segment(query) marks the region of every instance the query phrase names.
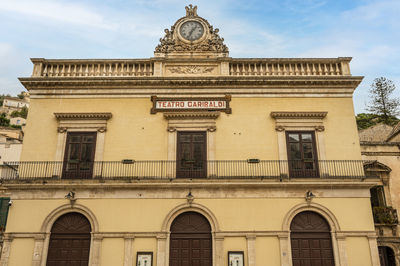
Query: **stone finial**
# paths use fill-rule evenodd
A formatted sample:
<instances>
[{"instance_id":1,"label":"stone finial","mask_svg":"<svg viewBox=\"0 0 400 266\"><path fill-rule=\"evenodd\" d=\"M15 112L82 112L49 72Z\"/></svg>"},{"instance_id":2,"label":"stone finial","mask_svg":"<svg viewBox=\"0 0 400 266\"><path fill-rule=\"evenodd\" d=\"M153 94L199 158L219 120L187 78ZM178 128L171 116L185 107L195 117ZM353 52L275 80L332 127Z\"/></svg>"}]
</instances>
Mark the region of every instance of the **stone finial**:
<instances>
[{"instance_id":1,"label":"stone finial","mask_svg":"<svg viewBox=\"0 0 400 266\"><path fill-rule=\"evenodd\" d=\"M190 5L185 7L186 11L186 16L189 17L197 16L197 6L192 7L194 6L191 3Z\"/></svg>"}]
</instances>

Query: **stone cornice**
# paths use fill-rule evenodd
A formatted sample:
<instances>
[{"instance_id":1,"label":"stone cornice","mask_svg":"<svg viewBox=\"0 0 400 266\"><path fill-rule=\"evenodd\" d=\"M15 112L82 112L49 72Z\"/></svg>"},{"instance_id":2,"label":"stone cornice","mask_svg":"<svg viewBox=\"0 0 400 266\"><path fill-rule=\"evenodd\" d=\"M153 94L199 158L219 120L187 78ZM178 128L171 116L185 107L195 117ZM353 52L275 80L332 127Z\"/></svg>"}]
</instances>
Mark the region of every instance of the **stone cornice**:
<instances>
[{"instance_id":1,"label":"stone cornice","mask_svg":"<svg viewBox=\"0 0 400 266\"><path fill-rule=\"evenodd\" d=\"M108 190L115 189L121 189L125 190L129 188L136 189L168 189L177 190L189 188L206 188L211 189L230 188L252 188L256 189L273 188L279 189L286 188L298 189L321 188L330 189L334 188L353 189L366 189L376 185L379 179L363 178L356 180L352 180L324 179L322 182L317 179L307 180L299 180L287 182L281 182L278 180L243 180L239 181L235 180L210 180L206 179L202 180L180 180L176 179L156 180L131 180L128 182L117 180L64 180L46 180L45 184L42 180L4 180L0 185L0 189L6 189L8 194L12 189L17 191L26 190L35 191L33 190L58 189L64 190L68 188L84 189L105 188Z\"/></svg>"},{"instance_id":2,"label":"stone cornice","mask_svg":"<svg viewBox=\"0 0 400 266\"><path fill-rule=\"evenodd\" d=\"M29 90L32 98L61 97L86 97L92 95L103 95L109 97L113 95L117 95L125 97L133 96L164 95L190 94L191 95L217 94L222 95L228 94L237 95L256 95L260 96L271 95L275 97L280 95L300 97L304 95L322 95L319 97L330 97L328 95L335 97L351 97L354 90L362 80L362 77L259 77L248 77L242 76L234 77L230 76L228 77L189 77L176 78L156 77L121 77L117 78L113 77L85 77L73 78L69 77L57 78L20 78L21 83Z\"/></svg>"},{"instance_id":3,"label":"stone cornice","mask_svg":"<svg viewBox=\"0 0 400 266\"><path fill-rule=\"evenodd\" d=\"M301 77L271 77L253 76L249 77L243 76L222 76L220 77L45 77L19 78L22 84L28 89L52 87L67 87L71 89L84 86L90 88L94 87L115 88L126 86L133 86L144 87L149 86L153 87L188 86L192 87L201 86L214 86L223 87L235 85L238 86L255 86L259 87L280 86L304 86L308 87L312 86L345 87L355 89L364 77L352 76Z\"/></svg>"},{"instance_id":4,"label":"stone cornice","mask_svg":"<svg viewBox=\"0 0 400 266\"><path fill-rule=\"evenodd\" d=\"M219 117L220 113L221 112L176 112L172 113L164 113L164 118L167 120L176 120L195 119L216 119Z\"/></svg>"},{"instance_id":5,"label":"stone cornice","mask_svg":"<svg viewBox=\"0 0 400 266\"><path fill-rule=\"evenodd\" d=\"M109 112L105 112L101 113L54 113L55 117L59 120L109 120L112 116L113 115Z\"/></svg>"},{"instance_id":6,"label":"stone cornice","mask_svg":"<svg viewBox=\"0 0 400 266\"><path fill-rule=\"evenodd\" d=\"M360 141L360 145L371 146L398 146L400 149L400 142L382 142L366 141Z\"/></svg>"},{"instance_id":7,"label":"stone cornice","mask_svg":"<svg viewBox=\"0 0 400 266\"><path fill-rule=\"evenodd\" d=\"M327 113L328 112L271 112L270 115L272 118L277 119L322 119L326 117Z\"/></svg>"}]
</instances>

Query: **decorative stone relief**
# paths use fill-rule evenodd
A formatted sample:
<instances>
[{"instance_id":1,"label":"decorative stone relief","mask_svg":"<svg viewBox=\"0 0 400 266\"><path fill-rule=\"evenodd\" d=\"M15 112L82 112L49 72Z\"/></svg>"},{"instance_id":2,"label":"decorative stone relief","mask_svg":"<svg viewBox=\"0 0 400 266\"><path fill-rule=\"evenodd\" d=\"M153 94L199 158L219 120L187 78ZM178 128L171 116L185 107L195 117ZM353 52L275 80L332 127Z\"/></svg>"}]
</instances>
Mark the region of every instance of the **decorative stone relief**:
<instances>
[{"instance_id":1,"label":"decorative stone relief","mask_svg":"<svg viewBox=\"0 0 400 266\"><path fill-rule=\"evenodd\" d=\"M58 133L65 133L67 130L67 128L65 127L58 127L57 130Z\"/></svg>"},{"instance_id":2,"label":"decorative stone relief","mask_svg":"<svg viewBox=\"0 0 400 266\"><path fill-rule=\"evenodd\" d=\"M172 67L167 69L172 73L183 74L201 74L208 73L212 72L215 68L216 67L200 66L179 66L175 67Z\"/></svg>"},{"instance_id":3,"label":"decorative stone relief","mask_svg":"<svg viewBox=\"0 0 400 266\"><path fill-rule=\"evenodd\" d=\"M215 132L216 130L216 126L211 126L206 129L210 132Z\"/></svg>"}]
</instances>

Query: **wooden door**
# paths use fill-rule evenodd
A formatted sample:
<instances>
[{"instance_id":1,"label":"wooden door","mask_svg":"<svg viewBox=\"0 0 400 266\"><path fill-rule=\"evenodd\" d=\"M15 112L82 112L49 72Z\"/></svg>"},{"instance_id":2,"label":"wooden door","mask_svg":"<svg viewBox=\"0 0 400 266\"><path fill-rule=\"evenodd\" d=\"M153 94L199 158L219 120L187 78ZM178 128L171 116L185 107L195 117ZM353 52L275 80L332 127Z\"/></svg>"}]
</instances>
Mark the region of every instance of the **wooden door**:
<instances>
[{"instance_id":1,"label":"wooden door","mask_svg":"<svg viewBox=\"0 0 400 266\"><path fill-rule=\"evenodd\" d=\"M66 179L85 179L92 178L93 174L93 168L95 151L96 139L96 132L69 132L67 136L66 146L65 151L63 169L63 173L62 177Z\"/></svg>"},{"instance_id":2,"label":"wooden door","mask_svg":"<svg viewBox=\"0 0 400 266\"><path fill-rule=\"evenodd\" d=\"M198 213L194 212L187 212L178 216L173 222L171 226L170 245L170 253L169 266L212 266L212 249L211 226L205 217Z\"/></svg>"},{"instance_id":3,"label":"wooden door","mask_svg":"<svg viewBox=\"0 0 400 266\"><path fill-rule=\"evenodd\" d=\"M207 168L206 170L207 163L206 154L207 150L206 145L206 132L178 132L177 153L177 178L205 178L207 175Z\"/></svg>"},{"instance_id":4,"label":"wooden door","mask_svg":"<svg viewBox=\"0 0 400 266\"><path fill-rule=\"evenodd\" d=\"M318 160L316 150L315 140L315 136L314 132L286 132L287 143L288 157L289 171L290 177L319 177L318 164Z\"/></svg>"},{"instance_id":5,"label":"wooden door","mask_svg":"<svg viewBox=\"0 0 400 266\"><path fill-rule=\"evenodd\" d=\"M76 213L67 213L58 218L52 227L51 232L47 261L47 266L88 266L90 245L91 235L90 237L91 227L89 221L82 214Z\"/></svg>"},{"instance_id":6,"label":"wooden door","mask_svg":"<svg viewBox=\"0 0 400 266\"><path fill-rule=\"evenodd\" d=\"M329 225L324 218L315 212L306 211L296 215L291 224L291 245L293 266L334 266L334 256L332 247L332 243Z\"/></svg>"}]
</instances>

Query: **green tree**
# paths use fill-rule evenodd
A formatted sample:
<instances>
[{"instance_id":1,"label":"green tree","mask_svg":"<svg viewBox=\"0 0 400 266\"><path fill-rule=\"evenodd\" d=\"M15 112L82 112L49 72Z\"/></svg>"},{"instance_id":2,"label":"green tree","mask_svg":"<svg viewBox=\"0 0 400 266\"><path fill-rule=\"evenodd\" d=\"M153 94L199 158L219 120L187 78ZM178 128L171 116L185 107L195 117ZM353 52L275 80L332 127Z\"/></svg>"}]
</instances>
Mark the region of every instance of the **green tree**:
<instances>
[{"instance_id":1,"label":"green tree","mask_svg":"<svg viewBox=\"0 0 400 266\"><path fill-rule=\"evenodd\" d=\"M8 93L7 95L3 94L1 95L0 96L0 106L3 106L3 102L5 97L10 97L10 96Z\"/></svg>"},{"instance_id":2,"label":"green tree","mask_svg":"<svg viewBox=\"0 0 400 266\"><path fill-rule=\"evenodd\" d=\"M7 120L6 113L2 113L0 116L0 126L8 127L10 125L10 121L8 118Z\"/></svg>"},{"instance_id":3,"label":"green tree","mask_svg":"<svg viewBox=\"0 0 400 266\"><path fill-rule=\"evenodd\" d=\"M14 111L9 115L12 117L21 117L26 119L27 117L28 112L28 108L26 107L24 107L20 110L22 111Z\"/></svg>"},{"instance_id":4,"label":"green tree","mask_svg":"<svg viewBox=\"0 0 400 266\"><path fill-rule=\"evenodd\" d=\"M383 122L389 125L393 126L399 122L400 120L397 118L393 116L389 116L389 117L385 119L381 116L375 114L367 113L359 113L361 114L357 114L356 119L358 129L364 129L375 125Z\"/></svg>"},{"instance_id":5,"label":"green tree","mask_svg":"<svg viewBox=\"0 0 400 266\"><path fill-rule=\"evenodd\" d=\"M394 117L399 114L400 100L397 98L391 98L391 95L396 88L393 82L389 80L384 77L380 77L375 79L371 85L371 89L369 90L371 101L367 107L368 111L376 115L381 116L385 123L389 123L390 117Z\"/></svg>"}]
</instances>

